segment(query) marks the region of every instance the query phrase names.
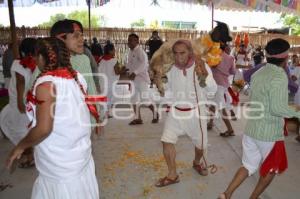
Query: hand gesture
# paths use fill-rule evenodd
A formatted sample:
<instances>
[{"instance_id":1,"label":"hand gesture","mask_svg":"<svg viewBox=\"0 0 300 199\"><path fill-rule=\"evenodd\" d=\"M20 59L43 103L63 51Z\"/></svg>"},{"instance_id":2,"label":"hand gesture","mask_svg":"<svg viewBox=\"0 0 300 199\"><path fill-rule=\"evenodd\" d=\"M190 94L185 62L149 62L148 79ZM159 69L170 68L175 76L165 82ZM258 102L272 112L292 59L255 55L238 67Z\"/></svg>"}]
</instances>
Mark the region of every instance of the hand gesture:
<instances>
[{"instance_id":1,"label":"hand gesture","mask_svg":"<svg viewBox=\"0 0 300 199\"><path fill-rule=\"evenodd\" d=\"M6 168L9 169L10 169L13 163L16 159L20 159L22 155L22 154L24 151L24 149L20 149L20 147L16 146L11 152L6 161Z\"/></svg>"},{"instance_id":2,"label":"hand gesture","mask_svg":"<svg viewBox=\"0 0 300 199\"><path fill-rule=\"evenodd\" d=\"M131 80L134 80L136 76L136 74L135 73L131 73L129 76L130 81Z\"/></svg>"},{"instance_id":3,"label":"hand gesture","mask_svg":"<svg viewBox=\"0 0 300 199\"><path fill-rule=\"evenodd\" d=\"M207 77L208 75L208 73L205 66L205 62L203 60L199 59L197 59L195 63L196 65L195 69L196 73L198 76L202 76Z\"/></svg>"}]
</instances>

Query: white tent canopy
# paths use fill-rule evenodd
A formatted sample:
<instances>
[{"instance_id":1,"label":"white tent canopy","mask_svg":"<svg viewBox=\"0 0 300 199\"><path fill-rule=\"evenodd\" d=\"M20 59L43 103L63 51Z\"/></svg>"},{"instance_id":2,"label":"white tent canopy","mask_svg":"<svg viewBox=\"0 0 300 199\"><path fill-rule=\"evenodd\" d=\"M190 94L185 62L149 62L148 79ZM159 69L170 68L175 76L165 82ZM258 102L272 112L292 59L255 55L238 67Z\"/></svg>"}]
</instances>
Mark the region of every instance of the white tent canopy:
<instances>
[{"instance_id":1,"label":"white tent canopy","mask_svg":"<svg viewBox=\"0 0 300 199\"><path fill-rule=\"evenodd\" d=\"M33 5L37 3L41 4L45 6L57 7L64 6L83 6L87 5L88 0L13 0L14 7L28 7ZM101 6L111 1L109 0L90 0L91 4L92 7L96 7ZM0 0L0 7L7 7L8 5L8 0Z\"/></svg>"},{"instance_id":2,"label":"white tent canopy","mask_svg":"<svg viewBox=\"0 0 300 199\"><path fill-rule=\"evenodd\" d=\"M211 6L213 2L215 8L218 9L224 10L249 11L256 11L273 12L277 12L291 14L300 15L300 1L298 0L250 0L246 1L240 0L171 0L173 1L177 1L184 2L192 4L200 3L201 4ZM158 2L163 0L157 0Z\"/></svg>"}]
</instances>

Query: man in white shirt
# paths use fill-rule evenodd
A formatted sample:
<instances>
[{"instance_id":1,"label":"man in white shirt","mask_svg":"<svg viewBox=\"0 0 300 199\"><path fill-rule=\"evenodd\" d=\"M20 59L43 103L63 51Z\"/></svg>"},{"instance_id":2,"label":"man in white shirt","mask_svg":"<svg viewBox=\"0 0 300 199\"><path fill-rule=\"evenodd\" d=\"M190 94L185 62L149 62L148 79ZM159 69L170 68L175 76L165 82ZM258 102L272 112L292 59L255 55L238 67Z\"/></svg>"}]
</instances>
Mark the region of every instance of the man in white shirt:
<instances>
[{"instance_id":1,"label":"man in white shirt","mask_svg":"<svg viewBox=\"0 0 300 199\"><path fill-rule=\"evenodd\" d=\"M133 81L134 88L131 100L134 109L135 115L135 119L128 124L131 125L144 124L141 118L140 109L140 105L147 105L150 109L152 111L153 117L152 123L157 123L159 119L158 113L155 114L153 102L150 98L148 89L149 91L150 78L148 72L148 62L147 55L139 44L139 37L134 32L128 36L128 46L130 49L127 59L126 67L129 71L129 79Z\"/></svg>"},{"instance_id":2,"label":"man in white shirt","mask_svg":"<svg viewBox=\"0 0 300 199\"><path fill-rule=\"evenodd\" d=\"M167 86L172 95L171 108L167 118L161 139L163 146L163 152L168 168L168 173L165 177L160 179L155 185L158 187L164 187L179 182L179 175L177 174L175 161L176 155L175 145L179 136L186 135L190 138L195 148L195 157L193 163L193 167L200 175L204 176L208 175L204 153L207 148L207 131L206 127L207 117L207 110L206 106L209 102L207 100L208 95L210 95L210 90L214 90L212 96L216 90L216 85L211 72L208 66L205 66L207 73L205 81L206 86L200 88L198 77L196 77L196 68L195 59L191 43L187 40L177 40L172 48L173 53L175 58L175 62L171 69L167 74L168 79ZM201 159L203 159L203 163L201 163Z\"/></svg>"}]
</instances>

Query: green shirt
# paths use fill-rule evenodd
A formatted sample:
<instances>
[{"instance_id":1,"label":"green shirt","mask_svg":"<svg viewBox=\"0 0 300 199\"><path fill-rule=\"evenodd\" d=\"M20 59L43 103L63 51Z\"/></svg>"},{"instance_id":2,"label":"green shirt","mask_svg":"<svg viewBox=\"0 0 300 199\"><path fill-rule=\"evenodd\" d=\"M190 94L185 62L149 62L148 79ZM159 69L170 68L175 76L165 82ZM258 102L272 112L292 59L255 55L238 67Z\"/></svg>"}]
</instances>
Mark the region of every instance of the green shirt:
<instances>
[{"instance_id":1,"label":"green shirt","mask_svg":"<svg viewBox=\"0 0 300 199\"><path fill-rule=\"evenodd\" d=\"M283 131L284 125L284 118L288 118L295 117L300 118L300 112L297 112L293 109L288 106L288 80L287 75L283 68L268 63L267 65L263 67L259 70L253 75L251 80L250 103L250 108L246 118L248 118L245 130L245 134L255 139L263 141L270 142L276 141L284 139Z\"/></svg>"},{"instance_id":2,"label":"green shirt","mask_svg":"<svg viewBox=\"0 0 300 199\"><path fill-rule=\"evenodd\" d=\"M70 61L73 68L73 69L77 71L83 75L87 83L87 91L89 95L96 95L98 94L96 89L95 84L92 73L90 61L88 57L86 55L82 54L77 54L79 55L72 55Z\"/></svg>"},{"instance_id":3,"label":"green shirt","mask_svg":"<svg viewBox=\"0 0 300 199\"><path fill-rule=\"evenodd\" d=\"M96 89L95 83L92 72L91 65L89 58L84 54L79 54L75 55L72 55L70 60L72 65L73 69L77 71L83 75L87 83L87 91L89 95L98 95L98 93ZM105 115L104 112L103 106L97 105L98 112L100 116L100 120L103 121ZM91 122L95 123L94 117L92 117L93 121Z\"/></svg>"}]
</instances>

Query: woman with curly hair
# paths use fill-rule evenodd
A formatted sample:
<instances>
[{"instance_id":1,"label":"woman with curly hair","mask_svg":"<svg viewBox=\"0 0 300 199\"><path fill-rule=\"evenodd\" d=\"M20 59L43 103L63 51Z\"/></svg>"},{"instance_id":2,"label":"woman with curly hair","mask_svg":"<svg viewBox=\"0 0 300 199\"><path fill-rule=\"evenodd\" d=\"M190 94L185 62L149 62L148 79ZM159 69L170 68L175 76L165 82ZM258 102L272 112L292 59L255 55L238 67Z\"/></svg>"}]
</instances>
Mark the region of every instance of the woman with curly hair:
<instances>
[{"instance_id":1,"label":"woman with curly hair","mask_svg":"<svg viewBox=\"0 0 300 199\"><path fill-rule=\"evenodd\" d=\"M85 198L95 199L99 198L98 184L96 179L94 162L91 151L91 140L90 115L89 111L98 119L98 115L95 106L88 104L87 88L87 84L82 75L71 68L70 59L70 52L65 45L63 41L55 38L46 38L38 41L36 53L37 64L42 72L37 78L27 96L27 100L26 111L29 116L31 128L26 137L20 141L18 145L11 152L7 160L7 167L10 168L14 160L18 159L25 150L30 147L34 147L34 154L37 168L39 175L34 183L31 199L37 199L41 198L46 199Z\"/></svg>"}]
</instances>

